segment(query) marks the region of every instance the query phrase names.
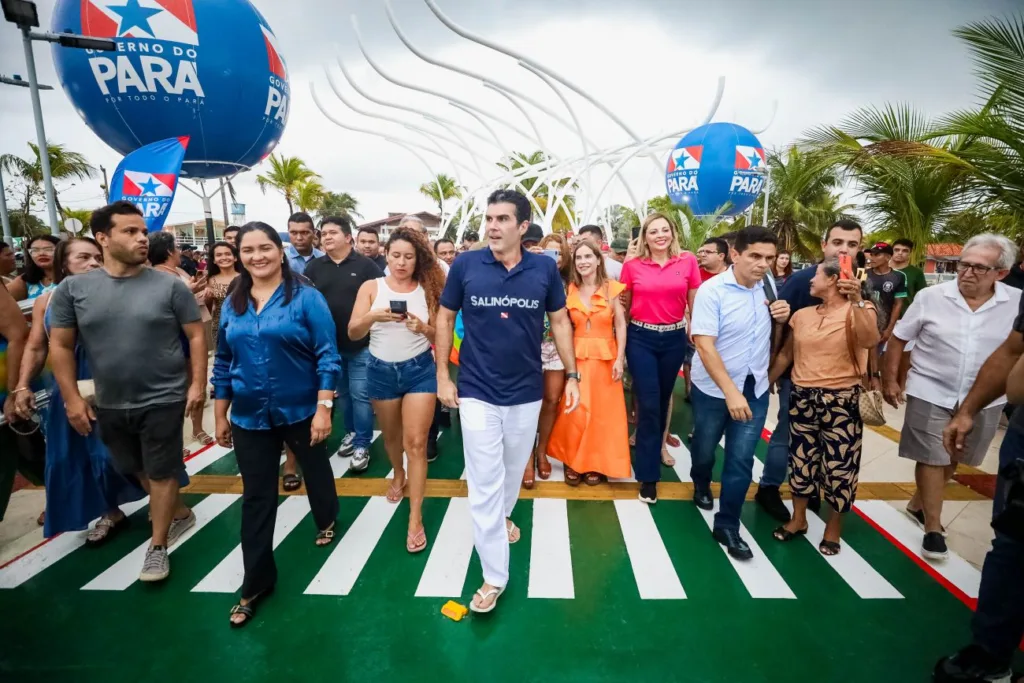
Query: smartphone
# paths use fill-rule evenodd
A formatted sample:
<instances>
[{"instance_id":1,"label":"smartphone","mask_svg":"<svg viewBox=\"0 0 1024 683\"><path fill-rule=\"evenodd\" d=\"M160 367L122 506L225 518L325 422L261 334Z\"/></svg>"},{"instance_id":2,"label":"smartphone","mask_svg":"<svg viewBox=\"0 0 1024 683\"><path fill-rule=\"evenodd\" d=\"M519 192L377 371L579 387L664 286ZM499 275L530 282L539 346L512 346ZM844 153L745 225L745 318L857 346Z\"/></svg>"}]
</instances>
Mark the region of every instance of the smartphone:
<instances>
[{"instance_id":1,"label":"smartphone","mask_svg":"<svg viewBox=\"0 0 1024 683\"><path fill-rule=\"evenodd\" d=\"M641 228L640 226L636 226L632 228L631 233L631 239L636 240L640 235Z\"/></svg>"},{"instance_id":2,"label":"smartphone","mask_svg":"<svg viewBox=\"0 0 1024 683\"><path fill-rule=\"evenodd\" d=\"M560 253L558 250L550 249L543 250L543 255L547 256L556 261L558 260Z\"/></svg>"},{"instance_id":3,"label":"smartphone","mask_svg":"<svg viewBox=\"0 0 1024 683\"><path fill-rule=\"evenodd\" d=\"M840 275L842 279L854 279L854 273L852 260L849 254L839 254L839 260L841 273Z\"/></svg>"},{"instance_id":4,"label":"smartphone","mask_svg":"<svg viewBox=\"0 0 1024 683\"><path fill-rule=\"evenodd\" d=\"M402 315L403 319L407 316L407 302L403 300L392 300L389 305L390 311L394 314Z\"/></svg>"}]
</instances>

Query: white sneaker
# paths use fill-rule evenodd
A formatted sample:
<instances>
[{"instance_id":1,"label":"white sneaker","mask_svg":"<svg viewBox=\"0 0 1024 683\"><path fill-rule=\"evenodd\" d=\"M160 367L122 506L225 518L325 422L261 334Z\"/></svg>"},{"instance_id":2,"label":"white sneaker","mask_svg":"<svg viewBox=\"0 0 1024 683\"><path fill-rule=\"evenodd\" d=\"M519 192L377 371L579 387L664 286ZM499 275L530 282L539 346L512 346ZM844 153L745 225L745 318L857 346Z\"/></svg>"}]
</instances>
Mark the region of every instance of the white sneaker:
<instances>
[{"instance_id":1,"label":"white sneaker","mask_svg":"<svg viewBox=\"0 0 1024 683\"><path fill-rule=\"evenodd\" d=\"M169 575L170 570L168 553L166 547L157 547L151 546L147 551L139 578L143 582L157 582L166 579Z\"/></svg>"},{"instance_id":2,"label":"white sneaker","mask_svg":"<svg viewBox=\"0 0 1024 683\"><path fill-rule=\"evenodd\" d=\"M340 457L347 457L353 454L353 443L355 435L354 431L345 435L341 441L339 446L335 454Z\"/></svg>"},{"instance_id":3,"label":"white sneaker","mask_svg":"<svg viewBox=\"0 0 1024 683\"><path fill-rule=\"evenodd\" d=\"M362 472L368 469L370 457L368 448L362 447L356 447L353 451L353 455L350 465L350 469L355 472Z\"/></svg>"},{"instance_id":4,"label":"white sneaker","mask_svg":"<svg viewBox=\"0 0 1024 683\"><path fill-rule=\"evenodd\" d=\"M187 530L195 526L196 522L196 514L191 510L189 510L189 515L181 519L172 519L168 532L167 543L168 548L175 544Z\"/></svg>"}]
</instances>

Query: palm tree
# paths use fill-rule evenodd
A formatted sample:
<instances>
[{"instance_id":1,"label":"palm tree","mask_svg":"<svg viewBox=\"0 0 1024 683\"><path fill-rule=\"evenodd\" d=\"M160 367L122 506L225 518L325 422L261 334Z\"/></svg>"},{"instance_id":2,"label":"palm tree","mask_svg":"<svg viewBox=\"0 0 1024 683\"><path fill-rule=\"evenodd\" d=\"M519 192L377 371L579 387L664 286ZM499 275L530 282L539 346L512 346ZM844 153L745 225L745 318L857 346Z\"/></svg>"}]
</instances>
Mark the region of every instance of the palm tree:
<instances>
[{"instance_id":1,"label":"palm tree","mask_svg":"<svg viewBox=\"0 0 1024 683\"><path fill-rule=\"evenodd\" d=\"M939 136L934 123L906 104L863 108L855 112L837 127L826 126L811 130L807 135L807 144L838 171L853 179L866 201L864 208L881 233L891 238L908 238L916 244L915 259L919 259L939 226L949 217L964 208L967 198L969 173L965 167L951 164L938 164L924 152L931 148L938 154L953 156L966 144L965 139Z\"/></svg>"},{"instance_id":2,"label":"palm tree","mask_svg":"<svg viewBox=\"0 0 1024 683\"><path fill-rule=\"evenodd\" d=\"M737 223L743 221L742 217L731 219L724 214L728 209L728 204L719 208L714 214L697 216L688 204L674 204L667 194L649 199L647 203L648 209L651 213L659 213L672 217L678 223L678 235L681 248L686 251L695 252L709 238L740 227Z\"/></svg>"},{"instance_id":3,"label":"palm tree","mask_svg":"<svg viewBox=\"0 0 1024 683\"><path fill-rule=\"evenodd\" d=\"M570 178L561 178L537 185L539 179L535 176L528 176L520 179L520 185L528 191L532 191L534 200L543 213L547 213L549 200L554 198L555 193L562 194L569 182ZM575 199L572 193L576 188L574 184L565 194L553 216L551 228L552 232L569 233L576 221L575 208ZM506 172L513 173L525 167L541 164L547 161L547 155L542 151L538 150L528 155L520 152L513 152L506 158L498 162L497 166Z\"/></svg>"},{"instance_id":4,"label":"palm tree","mask_svg":"<svg viewBox=\"0 0 1024 683\"><path fill-rule=\"evenodd\" d=\"M329 191L324 193L320 207L320 212L322 216L337 215L344 215L362 218L362 215L357 211L358 203L354 196L346 192L338 193Z\"/></svg>"},{"instance_id":5,"label":"palm tree","mask_svg":"<svg viewBox=\"0 0 1024 683\"><path fill-rule=\"evenodd\" d=\"M76 219L80 221L83 226L74 236L80 236L88 234L90 222L93 211L88 209L74 209L64 208L62 211L62 217L65 222L71 219Z\"/></svg>"},{"instance_id":6,"label":"palm tree","mask_svg":"<svg viewBox=\"0 0 1024 683\"><path fill-rule=\"evenodd\" d=\"M12 154L0 155L0 164L5 172L17 178L25 185L25 195L22 202L22 212L26 214L30 213L35 200L44 196L42 165L39 146L29 141L28 145L32 152L32 158L25 159ZM91 176L95 171L82 154L69 150L63 145L48 145L47 150L51 176L54 183L70 180L82 180ZM63 212L55 186L54 199L58 212Z\"/></svg>"},{"instance_id":7,"label":"palm tree","mask_svg":"<svg viewBox=\"0 0 1024 683\"><path fill-rule=\"evenodd\" d=\"M295 204L300 211L311 213L316 213L321 209L325 191L319 180L311 179L299 183L295 188L295 193L294 198Z\"/></svg>"},{"instance_id":8,"label":"palm tree","mask_svg":"<svg viewBox=\"0 0 1024 683\"><path fill-rule=\"evenodd\" d=\"M779 248L796 252L805 258L813 258L820 255L820 242L826 228L837 219L850 217L847 212L854 207L848 204L842 205L836 191L840 180L828 158L803 151L794 146L784 151L770 150L767 158L770 175L770 192L768 226L779 238ZM754 216L763 216L764 194L754 204Z\"/></svg>"},{"instance_id":9,"label":"palm tree","mask_svg":"<svg viewBox=\"0 0 1024 683\"><path fill-rule=\"evenodd\" d=\"M995 200L1019 214L1024 214L1024 74L1024 16L1019 15L1012 19L989 19L972 23L955 30L954 34L965 42L974 58L976 70L981 81L981 93L987 104L979 111L962 111L953 113L940 121L937 132L942 135L964 137L964 143L951 154L934 155L951 166L968 169L973 187L983 199Z\"/></svg>"},{"instance_id":10,"label":"palm tree","mask_svg":"<svg viewBox=\"0 0 1024 683\"><path fill-rule=\"evenodd\" d=\"M268 187L282 193L288 205L289 214L294 213L294 205L299 187L304 183L311 180L318 180L319 176L307 167L304 161L298 157L285 157L272 153L269 158L271 167L269 173L258 175L256 179L258 186L265 195Z\"/></svg>"},{"instance_id":11,"label":"palm tree","mask_svg":"<svg viewBox=\"0 0 1024 683\"><path fill-rule=\"evenodd\" d=\"M463 192L454 178L445 174L441 173L429 182L420 186L419 191L422 195L432 200L438 206L439 214L443 221L444 214L445 202L450 199L461 199L463 196Z\"/></svg>"}]
</instances>

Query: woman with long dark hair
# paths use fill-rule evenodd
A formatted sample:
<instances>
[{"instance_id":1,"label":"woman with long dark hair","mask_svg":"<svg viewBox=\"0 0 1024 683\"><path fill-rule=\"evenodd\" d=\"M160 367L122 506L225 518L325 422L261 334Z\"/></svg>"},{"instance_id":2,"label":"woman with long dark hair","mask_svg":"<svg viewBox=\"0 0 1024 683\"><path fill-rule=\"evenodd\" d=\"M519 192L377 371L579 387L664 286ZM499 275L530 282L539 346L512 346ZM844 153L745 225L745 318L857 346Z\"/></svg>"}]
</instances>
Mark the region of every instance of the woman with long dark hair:
<instances>
[{"instance_id":1,"label":"woman with long dark hair","mask_svg":"<svg viewBox=\"0 0 1024 683\"><path fill-rule=\"evenodd\" d=\"M532 489L535 483L535 476L539 476L544 481L550 477L552 469L548 457L547 448L563 394L565 383L565 372L556 350L550 327L550 322L545 315L545 327L541 348L542 364L544 380L544 394L538 422L538 440L534 456L528 463L523 478L523 486L528 489ZM549 250L557 252L556 262L562 279L563 287L567 287L571 277L572 267L570 249L564 237L553 233L544 237L531 251L542 253ZM571 486L580 483L579 475L569 467L565 471L565 479Z\"/></svg>"},{"instance_id":2,"label":"woman with long dark hair","mask_svg":"<svg viewBox=\"0 0 1024 683\"><path fill-rule=\"evenodd\" d=\"M793 273L792 256L792 252L784 249L778 252L774 263L772 266L772 275L775 281L777 290L778 291Z\"/></svg>"},{"instance_id":3,"label":"woman with long dark hair","mask_svg":"<svg viewBox=\"0 0 1024 683\"><path fill-rule=\"evenodd\" d=\"M45 484L48 507L45 517L44 534L48 538L63 532L85 530L93 519L99 519L86 535L86 543L97 546L120 532L127 525L127 518L117 506L144 498L146 494L137 480L118 474L96 429L82 437L68 422L63 400L56 382L51 382L49 404L44 416L46 427L46 455ZM48 337L50 326L49 303L50 295L49 291L36 299L33 308L33 318L44 323L32 326L22 361L19 377L24 388L15 391L15 410L20 418L29 419L35 411L34 392L28 388L29 382L43 371L48 355ZM57 285L66 278L87 273L102 266L102 252L96 241L89 237L74 237L57 245L53 260L53 284ZM78 344L75 349L79 382L91 381L91 377L83 347Z\"/></svg>"},{"instance_id":4,"label":"woman with long dark hair","mask_svg":"<svg viewBox=\"0 0 1024 683\"><path fill-rule=\"evenodd\" d=\"M53 289L57 284L54 280L55 251L60 242L59 238L51 235L37 235L23 242L24 266L24 272L16 278L7 286L8 290L17 301L32 300Z\"/></svg>"},{"instance_id":5,"label":"woman with long dark hair","mask_svg":"<svg viewBox=\"0 0 1024 683\"><path fill-rule=\"evenodd\" d=\"M331 410L340 367L335 326L325 299L315 288L291 271L279 233L266 223L252 222L242 227L237 237L243 268L221 314L213 374L217 441L221 446L234 448L243 483L241 542L245 573L239 602L230 611L231 626L241 627L253 619L255 602L273 590L278 575L273 556L275 519L277 514L279 459L284 443L295 453L305 476L306 491L317 531L315 545L324 547L332 542L339 506L325 442L331 431Z\"/></svg>"},{"instance_id":6,"label":"woman with long dark hair","mask_svg":"<svg viewBox=\"0 0 1024 683\"><path fill-rule=\"evenodd\" d=\"M406 550L412 554L426 549L427 541L422 519L422 508L427 476L426 445L434 414L437 389L436 367L431 348L435 333L434 322L445 281L444 274L425 237L410 228L398 228L392 232L386 246L389 275L365 282L360 286L348 328L348 336L355 341L369 334L368 395L381 427L387 453L394 471L387 495L388 502L399 504L408 486L410 506ZM403 453L409 460L406 468Z\"/></svg>"},{"instance_id":7,"label":"woman with long dark hair","mask_svg":"<svg viewBox=\"0 0 1024 683\"><path fill-rule=\"evenodd\" d=\"M207 301L212 317L212 328L215 338L220 324L221 310L231 285L239 275L240 267L240 259L237 249L226 241L217 241L209 251L207 270L208 275L207 282L208 296Z\"/></svg>"}]
</instances>

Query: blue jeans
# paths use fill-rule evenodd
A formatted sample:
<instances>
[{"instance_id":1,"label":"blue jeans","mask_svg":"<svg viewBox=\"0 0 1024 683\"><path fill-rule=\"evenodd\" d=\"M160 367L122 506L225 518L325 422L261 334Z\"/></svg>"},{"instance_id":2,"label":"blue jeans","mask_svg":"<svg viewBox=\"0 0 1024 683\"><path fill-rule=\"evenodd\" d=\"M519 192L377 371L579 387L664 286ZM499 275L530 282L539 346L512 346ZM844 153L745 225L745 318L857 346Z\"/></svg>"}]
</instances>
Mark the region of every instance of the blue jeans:
<instances>
[{"instance_id":1,"label":"blue jeans","mask_svg":"<svg viewBox=\"0 0 1024 683\"><path fill-rule=\"evenodd\" d=\"M633 380L632 387L638 406L634 469L637 482L658 482L661 477L661 453L663 442L663 435L669 419L668 410L675 383L682 365L687 343L686 330L660 332L639 327L631 324L628 328L625 354Z\"/></svg>"},{"instance_id":2,"label":"blue jeans","mask_svg":"<svg viewBox=\"0 0 1024 683\"><path fill-rule=\"evenodd\" d=\"M1001 533L997 532L983 566L977 609L972 622L974 642L1008 667L1024 635L1024 544ZM1024 457L1024 434L1010 427L1006 432L1000 451L999 464L1001 470L1015 460ZM993 517L998 516L1003 509L1007 483L1003 477L998 477L993 508Z\"/></svg>"},{"instance_id":3,"label":"blue jeans","mask_svg":"<svg viewBox=\"0 0 1024 683\"><path fill-rule=\"evenodd\" d=\"M691 474L695 487L705 491L710 489L716 448L720 439L725 435L725 454L719 510L715 517L714 529L738 530L740 512L751 482L755 447L760 439L768 410L769 396L767 391L759 398L754 395L755 379L749 375L743 385L743 392L753 416L752 420L745 422L733 420L728 411L725 400L705 394L696 385L692 387L691 401L696 419L691 446L692 467Z\"/></svg>"},{"instance_id":4,"label":"blue jeans","mask_svg":"<svg viewBox=\"0 0 1024 683\"><path fill-rule=\"evenodd\" d=\"M355 433L353 448L370 448L374 422L374 414L368 398L367 366L370 355L367 347L356 353L340 353L342 371L337 391L340 403L344 412L344 426L346 433Z\"/></svg>"},{"instance_id":5,"label":"blue jeans","mask_svg":"<svg viewBox=\"0 0 1024 683\"><path fill-rule=\"evenodd\" d=\"M777 383L779 403L778 420L768 445L760 486L770 486L779 487L786 481L789 461L789 442L790 438L789 419L789 407L792 384L790 377L782 377Z\"/></svg>"}]
</instances>

